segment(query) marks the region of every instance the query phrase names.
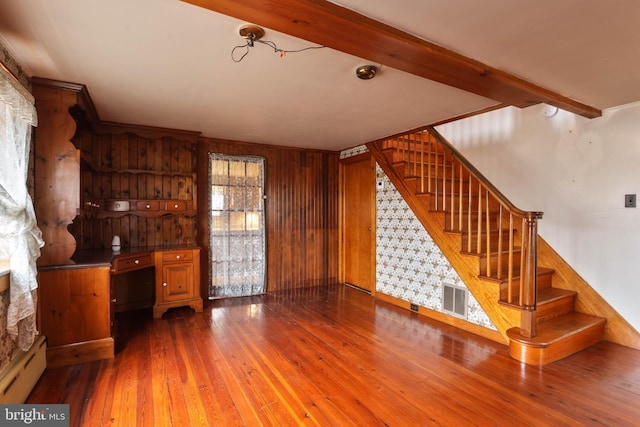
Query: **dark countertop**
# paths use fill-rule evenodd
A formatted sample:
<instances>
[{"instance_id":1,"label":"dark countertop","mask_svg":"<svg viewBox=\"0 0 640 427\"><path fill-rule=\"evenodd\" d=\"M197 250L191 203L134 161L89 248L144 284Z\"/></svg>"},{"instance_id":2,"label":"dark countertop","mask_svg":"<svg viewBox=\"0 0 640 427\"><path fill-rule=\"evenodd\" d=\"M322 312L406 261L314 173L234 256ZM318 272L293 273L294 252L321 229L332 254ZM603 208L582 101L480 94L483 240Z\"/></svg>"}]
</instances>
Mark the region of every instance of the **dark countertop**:
<instances>
[{"instance_id":1,"label":"dark countertop","mask_svg":"<svg viewBox=\"0 0 640 427\"><path fill-rule=\"evenodd\" d=\"M132 254L138 254L148 252L164 251L184 249L197 249L198 245L162 245L160 246L152 246L129 248L124 248L119 252L116 253L109 249L101 249L79 250L74 253L68 264L64 264L51 266L39 266L37 270L42 271L60 269L85 268L111 266L114 258L118 256L124 256Z\"/></svg>"}]
</instances>

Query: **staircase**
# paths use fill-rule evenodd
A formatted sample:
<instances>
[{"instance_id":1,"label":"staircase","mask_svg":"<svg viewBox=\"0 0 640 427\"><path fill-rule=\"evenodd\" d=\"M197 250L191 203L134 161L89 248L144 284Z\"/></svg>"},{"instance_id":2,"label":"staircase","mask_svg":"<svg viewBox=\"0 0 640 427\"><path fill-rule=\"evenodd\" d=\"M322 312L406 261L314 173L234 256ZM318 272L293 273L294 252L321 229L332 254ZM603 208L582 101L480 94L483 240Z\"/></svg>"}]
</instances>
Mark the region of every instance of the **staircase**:
<instances>
[{"instance_id":1,"label":"staircase","mask_svg":"<svg viewBox=\"0 0 640 427\"><path fill-rule=\"evenodd\" d=\"M537 223L542 217L542 212L529 212L518 209L485 178L447 141L433 127L424 130L368 144L369 150L481 305L496 327L508 342L510 355L516 359L531 365L543 365L565 357L590 346L603 339L606 319L574 311L577 291L554 286L555 269L538 264L538 246Z\"/></svg>"}]
</instances>

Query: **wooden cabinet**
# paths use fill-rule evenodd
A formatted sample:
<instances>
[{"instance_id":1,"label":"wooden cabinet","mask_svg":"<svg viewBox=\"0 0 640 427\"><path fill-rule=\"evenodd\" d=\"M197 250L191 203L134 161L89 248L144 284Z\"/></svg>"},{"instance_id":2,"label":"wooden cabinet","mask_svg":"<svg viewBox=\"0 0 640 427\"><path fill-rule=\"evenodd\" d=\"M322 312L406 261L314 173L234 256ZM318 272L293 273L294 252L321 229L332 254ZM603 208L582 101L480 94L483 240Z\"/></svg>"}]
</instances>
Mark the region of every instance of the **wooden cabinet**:
<instances>
[{"instance_id":1,"label":"wooden cabinet","mask_svg":"<svg viewBox=\"0 0 640 427\"><path fill-rule=\"evenodd\" d=\"M44 79L33 78L33 86L39 123L35 133L34 160L35 189L34 206L38 223L46 244L41 250L41 256L37 262L39 266L67 264L76 249L76 241L67 229L76 216L79 207L80 183L80 167L79 152L71 141L76 131L76 126L73 118L69 113L69 108L80 102L82 87L78 85L69 85L63 88L51 86Z\"/></svg>"},{"instance_id":2,"label":"wooden cabinet","mask_svg":"<svg viewBox=\"0 0 640 427\"><path fill-rule=\"evenodd\" d=\"M153 314L154 318L158 318L171 307L189 306L198 311L202 311L203 302L200 293L199 279L200 275L199 258L199 249L182 249L180 250L156 251L155 256L156 278L156 293Z\"/></svg>"},{"instance_id":3,"label":"wooden cabinet","mask_svg":"<svg viewBox=\"0 0 640 427\"><path fill-rule=\"evenodd\" d=\"M40 333L48 338L47 364L50 368L114 357L114 341L112 337L112 313L110 289L110 268L106 266L81 268L77 267L48 269L39 271L39 285L38 325Z\"/></svg>"},{"instance_id":4,"label":"wooden cabinet","mask_svg":"<svg viewBox=\"0 0 640 427\"><path fill-rule=\"evenodd\" d=\"M196 193L197 175L195 169L195 150L193 142L170 136L160 136L162 132L152 139L137 135L138 130L130 127L125 134L116 133L98 134L84 129L76 139L81 151L81 211L73 230L79 249L109 248L114 235L120 235L123 248L151 247L195 244L195 238L197 207Z\"/></svg>"}]
</instances>

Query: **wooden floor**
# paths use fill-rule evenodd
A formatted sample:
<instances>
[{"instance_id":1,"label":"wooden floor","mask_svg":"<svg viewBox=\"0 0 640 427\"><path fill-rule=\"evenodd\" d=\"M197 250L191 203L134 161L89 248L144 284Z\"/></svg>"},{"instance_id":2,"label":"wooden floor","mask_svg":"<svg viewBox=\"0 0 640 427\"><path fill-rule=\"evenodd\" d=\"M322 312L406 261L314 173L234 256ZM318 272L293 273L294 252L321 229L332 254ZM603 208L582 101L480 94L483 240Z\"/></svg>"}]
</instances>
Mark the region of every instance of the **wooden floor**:
<instances>
[{"instance_id":1,"label":"wooden floor","mask_svg":"<svg viewBox=\"0 0 640 427\"><path fill-rule=\"evenodd\" d=\"M370 295L340 285L258 297L217 301L200 314L184 308L169 312L163 319L152 320L150 313L133 313L118 321L121 332L115 359L46 371L31 395L28 403L70 403L71 426L98 425L135 426L264 425L371 426L472 425L527 426L603 425L614 426L640 426L640 352L609 343L601 343L570 358L539 368L521 364L508 357L508 348L374 299Z\"/></svg>"}]
</instances>

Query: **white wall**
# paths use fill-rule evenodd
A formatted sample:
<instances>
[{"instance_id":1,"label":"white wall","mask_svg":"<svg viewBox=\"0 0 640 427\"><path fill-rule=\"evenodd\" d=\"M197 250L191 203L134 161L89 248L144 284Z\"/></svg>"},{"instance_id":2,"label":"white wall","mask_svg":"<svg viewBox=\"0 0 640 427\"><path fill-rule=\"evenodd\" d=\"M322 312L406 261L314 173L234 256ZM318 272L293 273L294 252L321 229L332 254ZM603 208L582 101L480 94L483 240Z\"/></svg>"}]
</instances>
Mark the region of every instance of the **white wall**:
<instances>
[{"instance_id":1,"label":"white wall","mask_svg":"<svg viewBox=\"0 0 640 427\"><path fill-rule=\"evenodd\" d=\"M598 292L624 317L636 328L640 330L640 249L640 103L605 110L600 118L589 120L561 110L552 117L543 116L543 105L522 109L510 107L439 126L438 131L453 144L504 194L520 208L545 212L539 226L539 234ZM624 208L624 194L638 194L638 208Z\"/></svg>"}]
</instances>

